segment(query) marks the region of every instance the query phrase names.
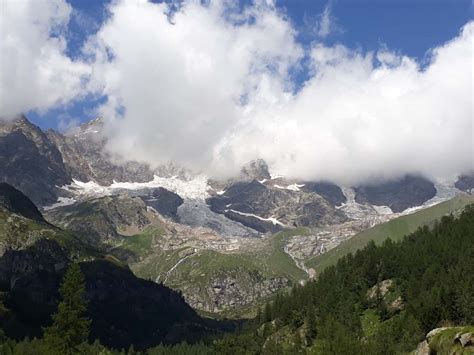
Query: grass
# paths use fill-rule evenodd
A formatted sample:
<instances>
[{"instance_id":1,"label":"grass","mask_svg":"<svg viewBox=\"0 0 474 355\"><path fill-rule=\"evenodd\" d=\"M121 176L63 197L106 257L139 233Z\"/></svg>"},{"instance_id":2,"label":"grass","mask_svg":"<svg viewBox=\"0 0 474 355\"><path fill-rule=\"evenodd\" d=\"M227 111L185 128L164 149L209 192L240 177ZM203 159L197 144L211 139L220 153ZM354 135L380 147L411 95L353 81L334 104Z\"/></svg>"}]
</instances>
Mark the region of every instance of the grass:
<instances>
[{"instance_id":1,"label":"grass","mask_svg":"<svg viewBox=\"0 0 474 355\"><path fill-rule=\"evenodd\" d=\"M434 353L439 354L473 354L474 350L472 346L468 348L463 348L459 342L454 343L454 339L457 333L474 333L474 326L466 326L464 327L451 327L442 331L434 336L429 343L430 348Z\"/></svg>"},{"instance_id":2,"label":"grass","mask_svg":"<svg viewBox=\"0 0 474 355\"><path fill-rule=\"evenodd\" d=\"M43 238L57 241L59 245L68 250L73 258L80 260L86 260L102 256L102 254L97 250L81 242L81 240L72 233L61 229L49 224L28 219L11 213L11 212L0 209L0 242L6 235L8 223L13 223L22 226L21 234L17 236L19 244L23 246L31 244L35 241Z\"/></svg>"},{"instance_id":3,"label":"grass","mask_svg":"<svg viewBox=\"0 0 474 355\"><path fill-rule=\"evenodd\" d=\"M307 279L307 275L304 271L297 267L295 263L288 254L284 252L285 241L291 237L297 235L305 235L310 233L306 228L298 228L296 229L280 232L273 236L273 251L266 261L268 267L272 269L275 273L286 276L293 281L300 282L298 281Z\"/></svg>"},{"instance_id":4,"label":"grass","mask_svg":"<svg viewBox=\"0 0 474 355\"><path fill-rule=\"evenodd\" d=\"M368 242L372 240L378 245L388 238L390 238L394 241L402 240L404 236L413 232L418 228L425 225L431 225L436 220L445 215L459 211L469 204L474 203L474 197L466 194L462 194L450 200L408 215L402 216L385 223L380 224L358 234L325 253L312 258L306 261L306 266L320 271L327 267L336 263L339 258L349 253L353 253L359 249L362 249Z\"/></svg>"},{"instance_id":5,"label":"grass","mask_svg":"<svg viewBox=\"0 0 474 355\"><path fill-rule=\"evenodd\" d=\"M138 234L131 236L124 237L124 241L120 245L116 246L132 251L135 255L139 256L143 256L148 254L152 252L152 243L154 237L164 235L165 231L163 227L154 225L148 227L142 232Z\"/></svg>"},{"instance_id":6,"label":"grass","mask_svg":"<svg viewBox=\"0 0 474 355\"><path fill-rule=\"evenodd\" d=\"M238 283L239 287L251 289L255 284L272 278L285 277L293 284L307 278L306 273L297 267L289 255L284 252L284 246L287 239L294 235L308 234L308 230L300 228L294 230L284 231L271 236L265 246L258 250L243 251L239 253L225 253L213 250L201 250L193 252L188 247L172 250L162 250L155 247L152 253L140 262L132 266L135 273L141 277L154 280L159 276L159 280L163 281L168 273L185 255L189 256L175 268L165 284L169 287L190 292L199 292L204 302L212 305L212 300L208 299L208 289L212 289L214 280L230 277ZM266 301L269 297L260 299L255 304L243 306L233 306L221 312L218 316L234 318L255 316L256 307ZM148 239L138 239L134 243L139 244L148 243ZM201 312L205 315L215 317L215 314Z\"/></svg>"}]
</instances>

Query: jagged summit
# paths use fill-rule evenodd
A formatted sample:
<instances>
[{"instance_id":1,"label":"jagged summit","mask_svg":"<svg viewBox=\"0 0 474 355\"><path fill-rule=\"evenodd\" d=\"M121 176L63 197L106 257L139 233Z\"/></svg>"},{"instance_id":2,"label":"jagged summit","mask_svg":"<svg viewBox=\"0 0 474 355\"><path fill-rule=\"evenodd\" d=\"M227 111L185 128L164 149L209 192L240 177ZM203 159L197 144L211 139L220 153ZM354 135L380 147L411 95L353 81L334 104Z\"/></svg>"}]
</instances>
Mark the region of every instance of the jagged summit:
<instances>
[{"instance_id":1,"label":"jagged summit","mask_svg":"<svg viewBox=\"0 0 474 355\"><path fill-rule=\"evenodd\" d=\"M244 178L251 179L259 180L259 181L263 180L267 180L271 179L271 177L267 163L262 159L257 159L249 162L242 167L241 173Z\"/></svg>"},{"instance_id":2,"label":"jagged summit","mask_svg":"<svg viewBox=\"0 0 474 355\"><path fill-rule=\"evenodd\" d=\"M7 182L23 192L39 205L55 202L57 198L57 187L71 183L71 178L63 161L62 156L57 147L41 129L32 123L23 115L12 121L0 121L0 181Z\"/></svg>"}]
</instances>

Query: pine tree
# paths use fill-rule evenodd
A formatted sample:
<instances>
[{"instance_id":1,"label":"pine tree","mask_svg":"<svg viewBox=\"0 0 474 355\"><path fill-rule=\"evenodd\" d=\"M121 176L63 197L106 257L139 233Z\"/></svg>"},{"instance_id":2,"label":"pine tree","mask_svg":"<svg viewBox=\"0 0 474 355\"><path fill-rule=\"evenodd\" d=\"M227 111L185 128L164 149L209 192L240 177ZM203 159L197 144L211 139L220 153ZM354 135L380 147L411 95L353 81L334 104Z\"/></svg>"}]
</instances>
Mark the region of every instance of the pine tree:
<instances>
[{"instance_id":1,"label":"pine tree","mask_svg":"<svg viewBox=\"0 0 474 355\"><path fill-rule=\"evenodd\" d=\"M59 303L57 312L52 316L53 322L51 326L44 329L44 342L50 354L63 354L67 355L77 353L77 347L82 343L87 342L89 333L90 320L85 317L87 306L85 298L85 280L78 264L74 263L69 268L64 276L60 290L62 301Z\"/></svg>"}]
</instances>

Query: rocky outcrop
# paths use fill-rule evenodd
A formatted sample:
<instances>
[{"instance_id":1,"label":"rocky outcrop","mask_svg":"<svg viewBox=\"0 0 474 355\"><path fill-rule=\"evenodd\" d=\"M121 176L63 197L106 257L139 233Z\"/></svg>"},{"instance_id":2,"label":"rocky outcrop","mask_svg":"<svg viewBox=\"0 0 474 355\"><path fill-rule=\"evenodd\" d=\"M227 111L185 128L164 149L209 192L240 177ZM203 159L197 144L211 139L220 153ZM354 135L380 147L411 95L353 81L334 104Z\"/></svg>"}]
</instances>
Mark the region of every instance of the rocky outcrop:
<instances>
[{"instance_id":1,"label":"rocky outcrop","mask_svg":"<svg viewBox=\"0 0 474 355\"><path fill-rule=\"evenodd\" d=\"M220 324L205 321L198 316L192 308L188 306L180 294L162 285L137 278L127 267L104 260L96 260L79 264L86 280L86 298L88 302L88 317L92 320L91 329L91 339L99 339L102 344L115 348L127 348L132 344L139 349L156 345L160 343L176 343L184 340L192 342L219 330ZM0 314L0 323L7 335L20 340L25 336L41 336L41 328L50 323L50 316L56 310L59 299L58 288L63 275L70 261L68 254L55 240L40 240L27 249L19 251L8 251L0 259L0 290L3 294L4 304L8 312Z\"/></svg>"},{"instance_id":2,"label":"rocky outcrop","mask_svg":"<svg viewBox=\"0 0 474 355\"><path fill-rule=\"evenodd\" d=\"M401 212L411 207L419 206L436 195L436 188L432 182L419 176L408 175L399 180L391 181L378 184L366 185L359 186L355 188L355 201L361 204L368 203L373 205L390 207L393 212Z\"/></svg>"},{"instance_id":3,"label":"rocky outcrop","mask_svg":"<svg viewBox=\"0 0 474 355\"><path fill-rule=\"evenodd\" d=\"M404 307L403 298L396 292L397 290L393 280L388 279L380 282L375 285L367 291L367 299L372 302L378 302L380 299L386 306L389 312L394 312L401 311Z\"/></svg>"},{"instance_id":4,"label":"rocky outcrop","mask_svg":"<svg viewBox=\"0 0 474 355\"><path fill-rule=\"evenodd\" d=\"M337 211L323 198L318 193L302 191L295 189L282 188L278 185L268 186L254 180L250 182L238 182L231 185L220 195L209 198L207 201L214 212L224 214L229 218L262 232L274 232L284 227L294 227L337 223L344 220L343 214Z\"/></svg>"},{"instance_id":5,"label":"rocky outcrop","mask_svg":"<svg viewBox=\"0 0 474 355\"><path fill-rule=\"evenodd\" d=\"M51 210L45 211L45 217L52 223L69 230L82 237L83 240L94 246L100 246L104 244L120 241L122 234L134 234L138 233L146 226L151 223L148 211L144 202L138 197L131 197L127 195L116 195L103 197L56 208Z\"/></svg>"},{"instance_id":6,"label":"rocky outcrop","mask_svg":"<svg viewBox=\"0 0 474 355\"><path fill-rule=\"evenodd\" d=\"M54 143L42 132L40 128L30 123L25 117L21 117L11 122L0 121L0 181L7 182L31 198L36 204L43 205L55 202L57 198L58 186L62 186L71 182L71 177L62 159L61 154Z\"/></svg>"},{"instance_id":7,"label":"rocky outcrop","mask_svg":"<svg viewBox=\"0 0 474 355\"><path fill-rule=\"evenodd\" d=\"M225 237L240 237L257 236L258 234L255 230L247 227L242 224L228 218L221 214L213 212L205 202L193 200L186 200L178 209L177 214L178 212L179 223L187 225L197 228L202 227L208 228Z\"/></svg>"},{"instance_id":8,"label":"rocky outcrop","mask_svg":"<svg viewBox=\"0 0 474 355\"><path fill-rule=\"evenodd\" d=\"M242 167L241 171L241 175L243 179L250 180L259 180L259 181L271 179L267 163L262 159L257 159L251 161Z\"/></svg>"},{"instance_id":9,"label":"rocky outcrop","mask_svg":"<svg viewBox=\"0 0 474 355\"><path fill-rule=\"evenodd\" d=\"M195 308L203 311L215 313L220 313L229 309L255 305L280 290L290 286L290 282L287 278L283 277L264 278L259 272L251 272L245 268L240 268L233 274L214 278L209 281L205 287L197 287L193 286L183 289L183 293L188 303Z\"/></svg>"},{"instance_id":10,"label":"rocky outcrop","mask_svg":"<svg viewBox=\"0 0 474 355\"><path fill-rule=\"evenodd\" d=\"M0 206L1 206L11 212L24 217L30 219L34 220L38 222L46 222L40 212L31 200L27 197L20 191L16 189L12 186L6 183L0 183Z\"/></svg>"},{"instance_id":11,"label":"rocky outcrop","mask_svg":"<svg viewBox=\"0 0 474 355\"><path fill-rule=\"evenodd\" d=\"M147 165L132 161L123 161L118 157L114 157L104 149L107 141L103 133L103 121L99 118L83 124L75 129L64 134L51 130L47 132L48 137L55 143L62 155L65 164L70 175L77 180L86 181L94 181L105 186L109 185L114 181L122 181L145 182L153 179L153 173Z\"/></svg>"},{"instance_id":12,"label":"rocky outcrop","mask_svg":"<svg viewBox=\"0 0 474 355\"><path fill-rule=\"evenodd\" d=\"M143 199L147 205L153 207L157 211L163 216L168 217L176 221L178 220L178 207L182 205L184 201L179 195L164 188L160 187L152 192L150 196L144 196Z\"/></svg>"},{"instance_id":13,"label":"rocky outcrop","mask_svg":"<svg viewBox=\"0 0 474 355\"><path fill-rule=\"evenodd\" d=\"M474 326L465 326L463 327L443 327L434 329L427 333L424 341L420 343L414 353L414 355L446 354L474 354Z\"/></svg>"},{"instance_id":14,"label":"rocky outcrop","mask_svg":"<svg viewBox=\"0 0 474 355\"><path fill-rule=\"evenodd\" d=\"M455 183L455 187L463 191L473 193L474 191L474 172L469 173L471 174L464 174L458 177L457 181Z\"/></svg>"},{"instance_id":15,"label":"rocky outcrop","mask_svg":"<svg viewBox=\"0 0 474 355\"><path fill-rule=\"evenodd\" d=\"M346 197L340 187L334 184L327 182L305 182L301 190L310 192L314 192L318 194L328 201L332 206L339 206L346 202Z\"/></svg>"}]
</instances>

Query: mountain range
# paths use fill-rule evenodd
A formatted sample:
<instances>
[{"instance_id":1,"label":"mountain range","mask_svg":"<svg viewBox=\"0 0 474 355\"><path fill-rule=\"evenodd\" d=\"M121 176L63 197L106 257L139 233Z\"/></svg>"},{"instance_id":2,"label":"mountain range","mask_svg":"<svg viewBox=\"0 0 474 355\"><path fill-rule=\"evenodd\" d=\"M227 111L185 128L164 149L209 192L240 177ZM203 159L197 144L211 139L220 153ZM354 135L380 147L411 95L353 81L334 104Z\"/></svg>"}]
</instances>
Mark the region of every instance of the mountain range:
<instances>
[{"instance_id":1,"label":"mountain range","mask_svg":"<svg viewBox=\"0 0 474 355\"><path fill-rule=\"evenodd\" d=\"M257 159L243 166L240 175L220 181L196 174L174 164L153 168L137 161L125 161L107 151L103 120L99 118L63 133L52 130L44 131L22 116L12 122L0 121L0 176L3 207L12 213L45 226L56 235L67 235L64 240L56 238L57 242L70 245L69 252L88 261L102 255L124 265L128 264L135 275L169 287L182 293L185 301L202 314L223 317L253 316L257 305L269 299L278 291L313 278L320 272L318 258L366 230L462 195L462 204L469 204L474 185L474 173L467 173L452 181L433 181L415 173L393 180L369 182L355 186L341 186L329 181L304 181L275 175L265 161ZM26 253L36 244L24 242L15 253ZM419 223L425 224L440 216L439 211ZM42 243L38 237L28 239ZM22 192L29 200L18 197Z\"/></svg>"}]
</instances>

